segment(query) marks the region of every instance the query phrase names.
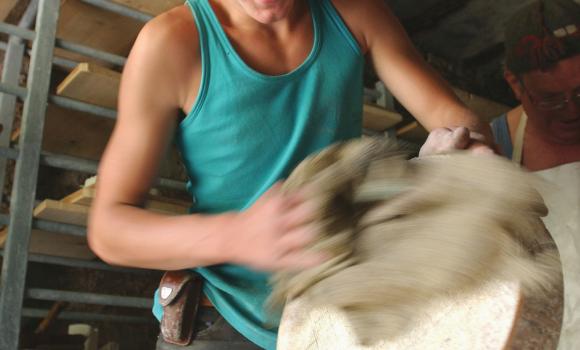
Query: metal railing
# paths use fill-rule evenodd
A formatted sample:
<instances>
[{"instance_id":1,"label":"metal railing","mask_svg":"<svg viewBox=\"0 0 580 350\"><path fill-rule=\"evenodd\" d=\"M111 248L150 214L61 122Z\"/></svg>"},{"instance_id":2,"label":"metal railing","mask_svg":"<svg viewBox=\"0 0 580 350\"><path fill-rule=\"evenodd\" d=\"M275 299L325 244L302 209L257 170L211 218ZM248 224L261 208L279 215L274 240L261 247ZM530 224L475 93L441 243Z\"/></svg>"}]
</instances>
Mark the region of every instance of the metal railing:
<instances>
[{"instance_id":1,"label":"metal railing","mask_svg":"<svg viewBox=\"0 0 580 350\"><path fill-rule=\"evenodd\" d=\"M23 309L24 298L140 308L151 308L151 299L43 289L26 289L25 281L28 262L113 271L138 273L146 270L129 269L110 266L101 262L48 256L28 253L31 230L35 228L69 235L86 236L86 228L43 220L37 220L32 217L39 168L41 164L53 167L96 174L97 162L78 158L41 152L42 138L47 103L70 109L89 113L106 118L116 118L116 111L103 107L49 94L50 77L53 64L74 68L75 61L54 57L54 48L60 48L121 67L125 64L127 58L79 44L56 38L56 30L61 0L33 0L17 26L0 22L0 32L11 35L8 43L0 46L6 52L0 85L0 121L4 127L4 132L0 133L0 184L2 189L5 182L6 158L16 160L16 165L10 211L10 215L0 215L0 224L9 224L8 235L4 250L0 250L3 261L0 279L0 349L18 349L21 317L42 317L47 311L35 309ZM105 0L82 0L87 3L122 15L143 21L149 20L151 16ZM21 131L18 148L10 148L10 133L13 123L17 97L24 101ZM62 317L104 320L115 320L131 322L143 322L142 318L123 316L65 312ZM18 85L23 58L26 53L30 54L31 59L26 88ZM177 189L185 189L185 183L169 179L159 179L159 185ZM25 40L32 41L32 51L27 49ZM35 32L30 30L36 16Z\"/></svg>"},{"instance_id":2,"label":"metal railing","mask_svg":"<svg viewBox=\"0 0 580 350\"><path fill-rule=\"evenodd\" d=\"M20 137L20 151L16 164L10 211L10 223L0 279L0 325L3 335L0 339L0 349L17 349L19 344L20 324L25 287L25 278L27 270L28 248L32 226L32 215L35 198L44 121L44 116L48 96L52 64L52 59L60 4L60 0L40 0L35 28L36 32L33 37L32 53L22 119L22 131ZM29 36L29 31L18 27L14 34L20 36ZM1 25L0 30L4 29L6 25Z\"/></svg>"}]
</instances>

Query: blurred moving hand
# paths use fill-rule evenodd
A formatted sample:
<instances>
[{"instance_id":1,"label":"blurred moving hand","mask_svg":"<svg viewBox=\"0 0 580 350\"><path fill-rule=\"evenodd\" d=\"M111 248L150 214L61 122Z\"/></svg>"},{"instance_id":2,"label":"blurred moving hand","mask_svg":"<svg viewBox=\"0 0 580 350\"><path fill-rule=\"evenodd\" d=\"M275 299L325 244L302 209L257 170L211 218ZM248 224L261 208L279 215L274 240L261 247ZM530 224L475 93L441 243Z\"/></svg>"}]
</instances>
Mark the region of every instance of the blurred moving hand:
<instances>
[{"instance_id":1,"label":"blurred moving hand","mask_svg":"<svg viewBox=\"0 0 580 350\"><path fill-rule=\"evenodd\" d=\"M491 147L487 144L484 135L471 131L465 127L458 127L453 129L447 128L438 128L433 130L429 135L426 141L420 150L419 157L445 153L448 153L455 150L467 150L476 155L492 155L494 152Z\"/></svg>"},{"instance_id":2,"label":"blurred moving hand","mask_svg":"<svg viewBox=\"0 0 580 350\"><path fill-rule=\"evenodd\" d=\"M288 194L283 193L279 182L269 190L246 211L238 213L232 221L233 229L237 231L233 236L230 246L233 262L261 270L270 271L303 269L315 266L327 259L321 254L307 251L306 247L314 240L318 232L313 223L317 207L304 193Z\"/></svg>"}]
</instances>

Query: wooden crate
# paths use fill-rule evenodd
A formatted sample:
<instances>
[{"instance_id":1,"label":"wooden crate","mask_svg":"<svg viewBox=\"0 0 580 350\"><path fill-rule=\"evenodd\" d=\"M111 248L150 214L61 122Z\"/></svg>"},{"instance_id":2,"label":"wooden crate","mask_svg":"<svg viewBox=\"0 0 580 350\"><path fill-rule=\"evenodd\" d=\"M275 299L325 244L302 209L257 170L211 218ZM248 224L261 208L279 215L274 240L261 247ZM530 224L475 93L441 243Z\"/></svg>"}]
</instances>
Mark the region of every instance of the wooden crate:
<instances>
[{"instance_id":1,"label":"wooden crate","mask_svg":"<svg viewBox=\"0 0 580 350\"><path fill-rule=\"evenodd\" d=\"M132 8L145 13L155 16L172 8L183 4L185 2L182 0L113 0L111 1L127 7Z\"/></svg>"}]
</instances>

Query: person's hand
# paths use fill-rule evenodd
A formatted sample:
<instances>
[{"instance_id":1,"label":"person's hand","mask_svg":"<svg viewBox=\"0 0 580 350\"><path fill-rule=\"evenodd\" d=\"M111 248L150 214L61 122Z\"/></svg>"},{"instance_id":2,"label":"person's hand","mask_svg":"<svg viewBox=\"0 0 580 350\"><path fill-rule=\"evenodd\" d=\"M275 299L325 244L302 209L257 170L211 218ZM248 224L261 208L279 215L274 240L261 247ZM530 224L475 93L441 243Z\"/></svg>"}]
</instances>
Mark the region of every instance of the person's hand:
<instances>
[{"instance_id":1,"label":"person's hand","mask_svg":"<svg viewBox=\"0 0 580 350\"><path fill-rule=\"evenodd\" d=\"M495 153L486 143L486 139L482 134L474 132L470 132L466 127L459 127L454 129L442 128L434 129L429 135L425 143L421 148L419 153L419 157L445 153L455 150L468 150L474 154L479 155L490 155Z\"/></svg>"},{"instance_id":2,"label":"person's hand","mask_svg":"<svg viewBox=\"0 0 580 350\"><path fill-rule=\"evenodd\" d=\"M233 262L248 266L256 269L268 271L304 269L318 265L326 259L324 255L308 251L304 248L315 239L317 230L312 223L317 208L312 200L308 201L303 193L289 195L281 192L280 184L276 184L269 190L248 210L234 215L232 224L233 232L230 244Z\"/></svg>"}]
</instances>

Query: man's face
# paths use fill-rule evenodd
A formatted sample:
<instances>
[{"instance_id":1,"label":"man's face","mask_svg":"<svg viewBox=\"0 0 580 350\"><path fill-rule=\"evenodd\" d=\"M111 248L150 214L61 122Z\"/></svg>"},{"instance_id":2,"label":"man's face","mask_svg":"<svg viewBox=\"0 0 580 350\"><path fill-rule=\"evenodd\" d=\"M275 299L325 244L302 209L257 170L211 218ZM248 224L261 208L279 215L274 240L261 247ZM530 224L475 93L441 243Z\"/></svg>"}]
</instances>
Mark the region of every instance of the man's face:
<instances>
[{"instance_id":1,"label":"man's face","mask_svg":"<svg viewBox=\"0 0 580 350\"><path fill-rule=\"evenodd\" d=\"M268 24L276 22L287 17L293 8L296 0L237 0L247 14L259 22L264 24Z\"/></svg>"},{"instance_id":2,"label":"man's face","mask_svg":"<svg viewBox=\"0 0 580 350\"><path fill-rule=\"evenodd\" d=\"M569 58L561 61L554 67L544 72L537 70L524 74L517 83L509 82L529 117L529 122L534 124L537 130L545 131L545 136L551 141L563 144L580 144L580 101L578 96L580 92L580 54Z\"/></svg>"}]
</instances>

